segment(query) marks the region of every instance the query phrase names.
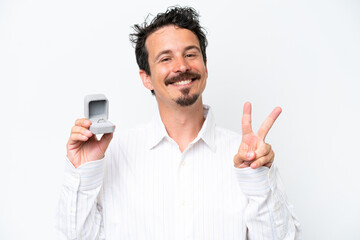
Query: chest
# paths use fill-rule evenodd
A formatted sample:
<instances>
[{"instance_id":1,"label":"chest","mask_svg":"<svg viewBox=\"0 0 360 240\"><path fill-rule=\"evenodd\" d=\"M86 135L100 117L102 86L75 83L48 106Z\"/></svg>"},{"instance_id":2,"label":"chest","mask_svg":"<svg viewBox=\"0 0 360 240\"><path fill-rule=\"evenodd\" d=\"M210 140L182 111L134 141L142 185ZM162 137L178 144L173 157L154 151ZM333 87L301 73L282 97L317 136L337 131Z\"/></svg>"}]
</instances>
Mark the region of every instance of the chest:
<instances>
[{"instance_id":1,"label":"chest","mask_svg":"<svg viewBox=\"0 0 360 240\"><path fill-rule=\"evenodd\" d=\"M104 185L104 210L109 217L105 218L106 226L112 226L107 229L112 232L114 228L129 239L174 239L175 235L179 239L230 239L234 236L244 236L244 223L242 216L247 203L245 198L237 184L233 171L232 158L231 153L225 153L217 154L207 149L203 151L189 151L181 154L177 149L170 146L167 151L149 151L145 154L127 154L116 170L116 179L111 180L111 184Z\"/></svg>"}]
</instances>

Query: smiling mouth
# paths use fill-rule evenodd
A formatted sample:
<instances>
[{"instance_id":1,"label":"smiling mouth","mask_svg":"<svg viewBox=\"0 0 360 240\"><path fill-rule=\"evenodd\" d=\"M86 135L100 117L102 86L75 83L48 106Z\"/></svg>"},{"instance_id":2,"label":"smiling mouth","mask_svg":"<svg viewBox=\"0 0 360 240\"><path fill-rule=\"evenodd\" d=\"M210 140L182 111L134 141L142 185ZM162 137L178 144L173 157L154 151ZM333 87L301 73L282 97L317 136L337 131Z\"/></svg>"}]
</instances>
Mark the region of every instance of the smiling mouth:
<instances>
[{"instance_id":1,"label":"smiling mouth","mask_svg":"<svg viewBox=\"0 0 360 240\"><path fill-rule=\"evenodd\" d=\"M188 80L183 80L176 82L170 84L177 86L178 86L190 84L191 82L197 80L195 79L192 79Z\"/></svg>"},{"instance_id":2,"label":"smiling mouth","mask_svg":"<svg viewBox=\"0 0 360 240\"><path fill-rule=\"evenodd\" d=\"M179 75L172 78L166 79L165 81L165 85L167 86L171 84L171 85L180 86L189 84L196 80L200 79L201 77L201 75L197 73L186 72L179 74Z\"/></svg>"}]
</instances>

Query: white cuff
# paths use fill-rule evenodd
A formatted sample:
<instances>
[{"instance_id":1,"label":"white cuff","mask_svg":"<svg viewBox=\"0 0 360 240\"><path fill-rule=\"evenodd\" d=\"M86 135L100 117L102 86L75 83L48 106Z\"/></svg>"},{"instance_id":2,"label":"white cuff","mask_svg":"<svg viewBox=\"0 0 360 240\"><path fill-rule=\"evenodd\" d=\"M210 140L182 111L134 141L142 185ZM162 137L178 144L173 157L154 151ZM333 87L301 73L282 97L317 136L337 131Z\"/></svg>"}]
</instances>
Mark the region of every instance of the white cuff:
<instances>
[{"instance_id":1,"label":"white cuff","mask_svg":"<svg viewBox=\"0 0 360 240\"><path fill-rule=\"evenodd\" d=\"M77 168L75 168L68 158L66 158L65 175L65 185L72 189L76 191L79 190L89 190L94 189L102 185L103 180L105 165L105 160L103 159L90 162L86 163L82 165Z\"/></svg>"},{"instance_id":2,"label":"white cuff","mask_svg":"<svg viewBox=\"0 0 360 240\"><path fill-rule=\"evenodd\" d=\"M239 184L244 194L248 196L263 195L267 194L269 192L270 188L269 179L268 175L270 171L271 170L267 167L262 166L256 169L253 169L249 167L245 168L238 168L234 167L234 171Z\"/></svg>"}]
</instances>

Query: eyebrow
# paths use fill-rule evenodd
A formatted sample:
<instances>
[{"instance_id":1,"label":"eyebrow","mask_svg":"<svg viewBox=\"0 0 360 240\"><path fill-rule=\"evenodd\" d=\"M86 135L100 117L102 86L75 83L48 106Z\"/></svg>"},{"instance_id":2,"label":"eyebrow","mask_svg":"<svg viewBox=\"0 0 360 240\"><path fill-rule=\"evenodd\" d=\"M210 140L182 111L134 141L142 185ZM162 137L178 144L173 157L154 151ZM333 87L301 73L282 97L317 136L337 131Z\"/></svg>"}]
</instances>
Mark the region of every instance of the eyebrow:
<instances>
[{"instance_id":1,"label":"eyebrow","mask_svg":"<svg viewBox=\"0 0 360 240\"><path fill-rule=\"evenodd\" d=\"M200 48L195 45L193 45L186 47L185 50L186 51L193 49L195 49L200 52L201 52Z\"/></svg>"},{"instance_id":2,"label":"eyebrow","mask_svg":"<svg viewBox=\"0 0 360 240\"><path fill-rule=\"evenodd\" d=\"M160 57L161 56L165 54L168 54L172 52L171 50L164 50L162 51L158 54L157 55L155 58L155 61L157 61ZM189 45L191 46L187 46L184 50L185 51L192 50L190 49L195 49L200 52L201 52L200 48L198 46L194 45Z\"/></svg>"},{"instance_id":3,"label":"eyebrow","mask_svg":"<svg viewBox=\"0 0 360 240\"><path fill-rule=\"evenodd\" d=\"M158 54L157 55L155 58L155 61L157 61L160 57L162 55L171 53L171 50L164 50L162 51Z\"/></svg>"}]
</instances>

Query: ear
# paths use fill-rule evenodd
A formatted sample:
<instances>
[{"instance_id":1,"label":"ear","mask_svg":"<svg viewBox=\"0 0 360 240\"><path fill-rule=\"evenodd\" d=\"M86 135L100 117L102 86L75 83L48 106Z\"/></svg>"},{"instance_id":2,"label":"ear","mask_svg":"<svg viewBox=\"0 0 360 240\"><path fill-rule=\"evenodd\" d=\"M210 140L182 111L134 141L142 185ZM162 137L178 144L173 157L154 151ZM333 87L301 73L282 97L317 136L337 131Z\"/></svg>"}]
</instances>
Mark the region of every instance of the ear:
<instances>
[{"instance_id":1,"label":"ear","mask_svg":"<svg viewBox=\"0 0 360 240\"><path fill-rule=\"evenodd\" d=\"M147 89L152 90L154 89L152 83L151 84L151 79L150 75L147 74L144 70L140 69L139 74L143 84Z\"/></svg>"},{"instance_id":2,"label":"ear","mask_svg":"<svg viewBox=\"0 0 360 240\"><path fill-rule=\"evenodd\" d=\"M205 68L206 78L207 80L208 75L207 62L205 62Z\"/></svg>"}]
</instances>

